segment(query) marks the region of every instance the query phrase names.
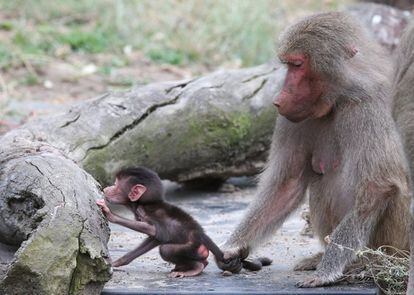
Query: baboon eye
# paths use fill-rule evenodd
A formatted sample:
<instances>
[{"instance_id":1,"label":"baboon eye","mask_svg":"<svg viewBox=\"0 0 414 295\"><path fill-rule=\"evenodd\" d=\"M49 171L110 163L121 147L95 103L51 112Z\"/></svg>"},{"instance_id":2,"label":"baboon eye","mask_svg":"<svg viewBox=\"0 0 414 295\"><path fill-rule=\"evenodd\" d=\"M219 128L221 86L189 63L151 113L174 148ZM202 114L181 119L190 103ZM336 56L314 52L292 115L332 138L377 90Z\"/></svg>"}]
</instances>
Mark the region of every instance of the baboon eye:
<instances>
[{"instance_id":1,"label":"baboon eye","mask_svg":"<svg viewBox=\"0 0 414 295\"><path fill-rule=\"evenodd\" d=\"M280 63L286 65L290 66L299 67L303 64L303 61L301 60L289 60L279 59Z\"/></svg>"},{"instance_id":2,"label":"baboon eye","mask_svg":"<svg viewBox=\"0 0 414 295\"><path fill-rule=\"evenodd\" d=\"M296 67L300 67L303 63L303 61L301 60L294 60L296 61L291 61L290 64Z\"/></svg>"}]
</instances>

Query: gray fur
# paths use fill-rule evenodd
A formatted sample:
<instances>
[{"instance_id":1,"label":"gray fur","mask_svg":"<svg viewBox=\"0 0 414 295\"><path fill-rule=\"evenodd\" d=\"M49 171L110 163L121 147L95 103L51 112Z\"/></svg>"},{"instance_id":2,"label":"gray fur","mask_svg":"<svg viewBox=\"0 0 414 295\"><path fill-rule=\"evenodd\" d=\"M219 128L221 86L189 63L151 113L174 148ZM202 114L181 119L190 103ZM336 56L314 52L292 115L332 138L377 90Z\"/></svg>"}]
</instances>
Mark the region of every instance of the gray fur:
<instances>
[{"instance_id":1,"label":"gray fur","mask_svg":"<svg viewBox=\"0 0 414 295\"><path fill-rule=\"evenodd\" d=\"M394 98L393 114L398 126L399 126L411 171L413 173L414 165L414 21L408 25L400 41L400 44L396 52L397 57L392 94ZM407 294L414 294L414 259L411 255L410 271L410 275ZM411 254L414 249L414 228L412 222L412 228L410 233L411 245ZM411 209L413 215L413 203Z\"/></svg>"},{"instance_id":2,"label":"gray fur","mask_svg":"<svg viewBox=\"0 0 414 295\"><path fill-rule=\"evenodd\" d=\"M336 12L313 15L302 20L285 31L280 38L279 56L288 53L304 53L311 59L311 69L329 83L328 95L323 98L334 102L334 111L321 119L309 119L295 124L279 115L267 165L260 178L256 200L252 203L243 219L226 243L229 253L235 253L234 248L252 249L281 226L286 219L304 200L305 192L309 189L311 221L322 243L328 234L333 242L328 245L316 272L312 278L300 286L311 287L331 283L341 276L346 265L355 259L354 251L366 246L375 247L386 244L403 249L408 249L409 204L411 197L408 168L400 139L391 112L390 84L392 73L389 58L379 46L375 44L351 17L343 13ZM320 162L327 163L323 175L317 175ZM357 55L352 54L352 48L357 48Z\"/></svg>"}]
</instances>

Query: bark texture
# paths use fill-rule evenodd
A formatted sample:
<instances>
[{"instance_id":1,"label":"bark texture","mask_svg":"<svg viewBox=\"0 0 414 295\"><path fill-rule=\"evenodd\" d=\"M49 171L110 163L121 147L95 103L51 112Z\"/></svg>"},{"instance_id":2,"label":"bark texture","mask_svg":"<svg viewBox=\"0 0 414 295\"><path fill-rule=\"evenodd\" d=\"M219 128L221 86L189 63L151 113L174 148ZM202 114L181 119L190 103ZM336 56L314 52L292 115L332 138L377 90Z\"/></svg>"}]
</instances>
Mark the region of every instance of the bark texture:
<instances>
[{"instance_id":1,"label":"bark texture","mask_svg":"<svg viewBox=\"0 0 414 295\"><path fill-rule=\"evenodd\" d=\"M95 198L101 197L99 186L94 179L60 151L23 128L7 134L1 138L0 157L0 246L1 261L0 278L0 294L99 294L104 284L110 277L110 265L106 260L108 256L107 244L109 233L107 225L95 204Z\"/></svg>"}]
</instances>

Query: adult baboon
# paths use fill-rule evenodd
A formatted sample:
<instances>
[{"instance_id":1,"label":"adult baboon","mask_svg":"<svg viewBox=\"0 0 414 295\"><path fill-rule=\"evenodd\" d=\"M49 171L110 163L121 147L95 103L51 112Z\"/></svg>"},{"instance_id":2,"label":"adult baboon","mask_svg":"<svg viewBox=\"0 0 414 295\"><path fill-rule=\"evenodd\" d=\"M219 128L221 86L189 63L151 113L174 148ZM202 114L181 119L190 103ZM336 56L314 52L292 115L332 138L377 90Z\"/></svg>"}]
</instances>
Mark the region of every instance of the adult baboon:
<instances>
[{"instance_id":1,"label":"adult baboon","mask_svg":"<svg viewBox=\"0 0 414 295\"><path fill-rule=\"evenodd\" d=\"M329 234L324 254L305 260L299 265L298 269L313 269L318 264L317 271L309 278L298 284L302 287L315 287L331 283L341 277L345 266L355 259L355 251L365 246L374 247L386 244L405 249L409 247L408 235L410 214L408 209L411 198L409 174L401 142L392 116L390 89L392 71L386 54L364 31L356 22L344 13L333 12L314 15L304 19L289 28L281 35L278 57L287 67L287 75L282 89L274 101L279 113L266 169L261 175L256 199L225 245L225 258L242 259L258 244L282 224L292 211L298 207L304 199L305 191L309 188L311 222L322 243ZM233 267L217 262L220 268L238 272L241 266Z\"/></svg>"}]
</instances>

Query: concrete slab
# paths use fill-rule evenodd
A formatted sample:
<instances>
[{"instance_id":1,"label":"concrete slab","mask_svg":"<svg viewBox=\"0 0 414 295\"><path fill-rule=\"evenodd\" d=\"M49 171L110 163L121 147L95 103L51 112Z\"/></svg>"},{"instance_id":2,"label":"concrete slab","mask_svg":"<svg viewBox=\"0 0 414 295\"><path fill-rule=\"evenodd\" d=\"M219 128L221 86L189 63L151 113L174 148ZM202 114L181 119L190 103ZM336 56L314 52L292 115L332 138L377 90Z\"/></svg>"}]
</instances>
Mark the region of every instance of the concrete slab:
<instances>
[{"instance_id":1,"label":"concrete slab","mask_svg":"<svg viewBox=\"0 0 414 295\"><path fill-rule=\"evenodd\" d=\"M209 264L200 276L191 278L175 279L168 278L168 274L173 267L161 259L156 249L136 259L129 265L115 269L113 277L107 284L102 294L108 295L121 294L360 294L377 294L378 290L372 285L342 285L325 288L307 289L300 289L295 287L295 283L306 276L307 272L295 272L291 270L297 261L316 253L321 249L319 243L316 239L299 235L306 222L300 218L300 209L288 219L280 230L268 241L255 251L255 255L266 256L273 259L273 264L257 272L242 271L242 273L228 277L224 277L216 266L213 257L209 257ZM215 242L219 244L223 243L240 220L244 211L254 196L256 190L255 186L243 186L244 182L238 183L242 189L231 193L192 192L174 189L170 189L167 196L168 201L179 206L191 214L201 223L205 230ZM114 260L138 245L145 236L116 225L111 225L112 232L109 246L111 254ZM119 207L113 209L118 213L133 218L128 212Z\"/></svg>"}]
</instances>

